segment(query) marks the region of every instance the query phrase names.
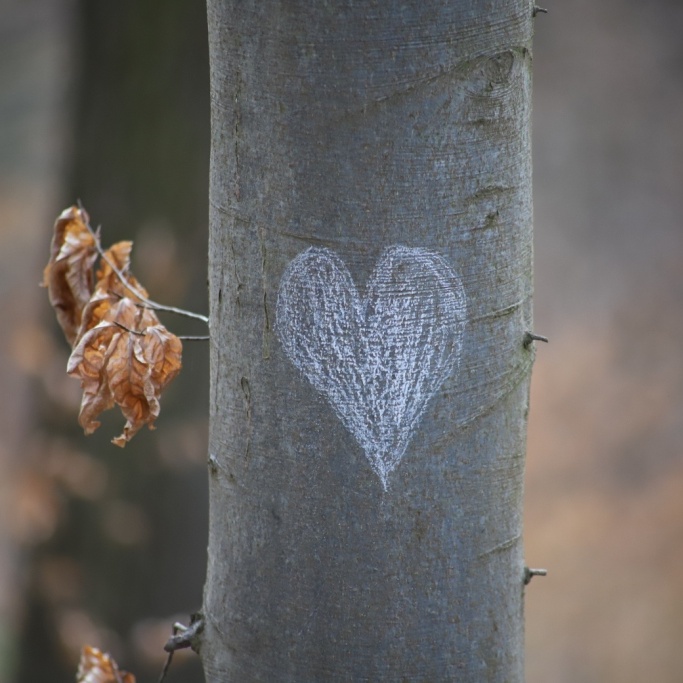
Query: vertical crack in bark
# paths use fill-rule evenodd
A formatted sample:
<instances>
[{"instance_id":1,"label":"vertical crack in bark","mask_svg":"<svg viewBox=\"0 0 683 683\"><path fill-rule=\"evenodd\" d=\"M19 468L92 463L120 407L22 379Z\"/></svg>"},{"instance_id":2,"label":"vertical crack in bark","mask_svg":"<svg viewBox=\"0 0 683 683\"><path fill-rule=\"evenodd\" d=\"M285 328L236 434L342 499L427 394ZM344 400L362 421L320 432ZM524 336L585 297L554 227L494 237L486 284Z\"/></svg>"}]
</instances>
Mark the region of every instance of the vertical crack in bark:
<instances>
[{"instance_id":1,"label":"vertical crack in bark","mask_svg":"<svg viewBox=\"0 0 683 683\"><path fill-rule=\"evenodd\" d=\"M241 300L240 298L241 292L244 286L239 276L237 268L237 257L234 245L234 243L231 239L229 243L233 261L233 266L234 276L236 284L236 294L235 303L239 313L241 313Z\"/></svg>"},{"instance_id":2,"label":"vertical crack in bark","mask_svg":"<svg viewBox=\"0 0 683 683\"><path fill-rule=\"evenodd\" d=\"M262 355L263 359L270 359L270 325L268 307L267 280L266 268L267 266L267 252L265 242L265 237L263 233L263 229L260 225L258 231L261 254L261 274L263 293L263 305L264 313L262 343Z\"/></svg>"},{"instance_id":3,"label":"vertical crack in bark","mask_svg":"<svg viewBox=\"0 0 683 683\"><path fill-rule=\"evenodd\" d=\"M233 112L234 120L234 186L235 200L239 203L241 194L240 189L240 154L239 145L241 138L241 118L240 103L242 86L241 75L238 69L236 76L236 82L234 100L234 108Z\"/></svg>"},{"instance_id":4,"label":"vertical crack in bark","mask_svg":"<svg viewBox=\"0 0 683 683\"><path fill-rule=\"evenodd\" d=\"M241 386L245 401L246 414L247 420L247 436L245 452L245 460L248 459L250 449L252 434L252 412L251 393L249 381L246 377L241 377Z\"/></svg>"}]
</instances>

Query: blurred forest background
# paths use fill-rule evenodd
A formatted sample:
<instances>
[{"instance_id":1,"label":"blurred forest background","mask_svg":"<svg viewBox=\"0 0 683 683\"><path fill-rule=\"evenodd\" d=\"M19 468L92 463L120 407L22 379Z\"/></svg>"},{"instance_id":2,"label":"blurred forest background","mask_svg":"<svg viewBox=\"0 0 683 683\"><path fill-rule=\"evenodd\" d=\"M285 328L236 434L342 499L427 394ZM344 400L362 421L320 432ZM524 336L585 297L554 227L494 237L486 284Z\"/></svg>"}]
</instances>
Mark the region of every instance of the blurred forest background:
<instances>
[{"instance_id":1,"label":"blurred forest background","mask_svg":"<svg viewBox=\"0 0 683 683\"><path fill-rule=\"evenodd\" d=\"M126 238L135 240L133 270L155 299L205 313L209 135L208 68L204 3L197 0L118 0L0 0L0 285L4 325L0 329L0 683L72 683L83 642L106 648L143 683L157 680L171 623L199 607L204 576L207 513L205 479L208 379L208 345L185 343L184 370L164 397L158 432L142 431L123 452L109 443L123 421L112 412L96 435L85 440L76 422L80 394L78 383L64 374L69 349L38 286L48 254L52 225L59 212L80 197L96 225L102 222L104 245ZM534 580L527 590L527 679L529 683L680 683L683 671L683 352L683 6L678 0L649 4L636 0L564 0L536 19L534 121L536 265L536 332L550 336L551 344L539 346L533 382L526 493L526 554L529 565L549 568L549 577ZM176 659L167 682L199 683L203 676L192 655ZM175 333L206 333L183 319L163 319Z\"/></svg>"}]
</instances>

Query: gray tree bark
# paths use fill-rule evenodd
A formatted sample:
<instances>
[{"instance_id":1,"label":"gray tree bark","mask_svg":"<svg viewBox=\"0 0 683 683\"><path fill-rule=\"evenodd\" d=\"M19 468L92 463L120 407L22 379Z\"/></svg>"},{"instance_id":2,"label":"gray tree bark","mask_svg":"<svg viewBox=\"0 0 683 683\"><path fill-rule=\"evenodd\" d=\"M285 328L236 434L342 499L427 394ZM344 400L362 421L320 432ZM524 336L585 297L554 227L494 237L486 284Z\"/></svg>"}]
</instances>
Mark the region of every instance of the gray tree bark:
<instances>
[{"instance_id":1,"label":"gray tree bark","mask_svg":"<svg viewBox=\"0 0 683 683\"><path fill-rule=\"evenodd\" d=\"M211 356L210 535L201 655L208 683L263 681L506 681L523 681L523 562L521 514L528 386L534 350L523 342L531 326L532 270L530 112L532 6L525 0L336 2L209 0L212 118L210 217Z\"/></svg>"}]
</instances>

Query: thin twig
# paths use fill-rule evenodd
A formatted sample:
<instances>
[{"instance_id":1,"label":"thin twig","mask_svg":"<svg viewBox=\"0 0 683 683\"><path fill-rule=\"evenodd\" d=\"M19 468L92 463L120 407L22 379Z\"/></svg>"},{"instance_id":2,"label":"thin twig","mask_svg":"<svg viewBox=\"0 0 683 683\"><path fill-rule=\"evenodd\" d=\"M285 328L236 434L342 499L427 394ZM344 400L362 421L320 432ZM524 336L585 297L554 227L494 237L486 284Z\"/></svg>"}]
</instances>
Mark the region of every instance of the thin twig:
<instances>
[{"instance_id":1,"label":"thin twig","mask_svg":"<svg viewBox=\"0 0 683 683\"><path fill-rule=\"evenodd\" d=\"M172 313L199 320L207 324L210 322L207 316L171 306L160 304L149 299L127 281L125 274L110 260L102 248L99 238L99 233L93 230L88 221L85 224L87 229L94 239L96 249L99 255L110 267L117 276L124 287L132 293L145 304L154 310ZM79 210L87 214L83 206L78 199Z\"/></svg>"},{"instance_id":2,"label":"thin twig","mask_svg":"<svg viewBox=\"0 0 683 683\"><path fill-rule=\"evenodd\" d=\"M534 568L524 567L524 585L528 585L534 576L547 576L547 569L541 568Z\"/></svg>"},{"instance_id":3,"label":"thin twig","mask_svg":"<svg viewBox=\"0 0 683 683\"><path fill-rule=\"evenodd\" d=\"M186 627L181 623L177 622L173 625L171 637L165 645L164 650L169 653L166 662L162 670L158 683L163 683L172 661L174 652L179 649L191 648L196 649L193 645L193 640L203 630L204 624L201 614L197 613L192 615L190 625Z\"/></svg>"},{"instance_id":4,"label":"thin twig","mask_svg":"<svg viewBox=\"0 0 683 683\"><path fill-rule=\"evenodd\" d=\"M166 676L170 667L175 651L174 649L170 649L164 648L168 653L166 661L159 678L157 683L163 683ZM183 624L176 622L172 628L172 637L175 637L179 631L183 631L187 628Z\"/></svg>"},{"instance_id":5,"label":"thin twig","mask_svg":"<svg viewBox=\"0 0 683 683\"><path fill-rule=\"evenodd\" d=\"M166 676L170 667L173 657L175 651L170 651L165 664L158 680L158 683L163 683Z\"/></svg>"},{"instance_id":6,"label":"thin twig","mask_svg":"<svg viewBox=\"0 0 683 683\"><path fill-rule=\"evenodd\" d=\"M211 338L208 336L178 336L178 338L182 341L207 341Z\"/></svg>"},{"instance_id":7,"label":"thin twig","mask_svg":"<svg viewBox=\"0 0 683 683\"><path fill-rule=\"evenodd\" d=\"M529 347L533 341L540 341L545 343L549 343L549 339L545 336L529 332L527 332L524 337L523 344L525 348Z\"/></svg>"}]
</instances>

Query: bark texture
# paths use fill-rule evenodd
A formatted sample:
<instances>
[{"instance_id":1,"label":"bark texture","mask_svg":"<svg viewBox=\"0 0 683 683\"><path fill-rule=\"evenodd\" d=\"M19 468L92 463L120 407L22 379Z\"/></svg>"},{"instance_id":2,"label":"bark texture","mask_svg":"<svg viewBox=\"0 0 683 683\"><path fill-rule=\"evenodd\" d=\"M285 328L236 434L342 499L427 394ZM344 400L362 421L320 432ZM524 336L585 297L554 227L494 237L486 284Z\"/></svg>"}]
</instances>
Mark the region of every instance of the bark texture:
<instances>
[{"instance_id":1,"label":"bark texture","mask_svg":"<svg viewBox=\"0 0 683 683\"><path fill-rule=\"evenodd\" d=\"M530 146L529 137L532 5L516 0L489 2L274 2L208 0L212 109L212 156L210 202L210 273L212 336L209 556L201 653L208 683L263 681L523 681L523 571L521 511L528 385L534 350L523 345L531 324L532 272ZM459 327L459 361L434 388L410 429L404 455L383 481L344 411L357 405L335 399L321 376L334 364L334 388L345 382L344 352L369 330L371 311L405 304L408 318L425 310L432 323L439 324L439 278L399 258L388 271L377 265L399 245L446 270L463 284L467 323ZM407 363L423 368L434 356L430 335L409 333L415 353ZM334 298L356 310L358 324L332 312L332 325L319 303ZM394 346L373 366L383 382L394 373ZM395 407L378 402L365 418L381 422ZM282 321L283 277L289 285L287 305L302 313ZM292 279L292 264L318 255L317 268L302 267ZM297 365L292 347L307 346L309 366ZM372 300L372 293L386 284L388 295ZM357 348L350 364L364 369ZM359 291L355 303L348 284L351 279ZM354 378L363 387L375 380ZM338 275L336 288L325 283Z\"/></svg>"}]
</instances>

